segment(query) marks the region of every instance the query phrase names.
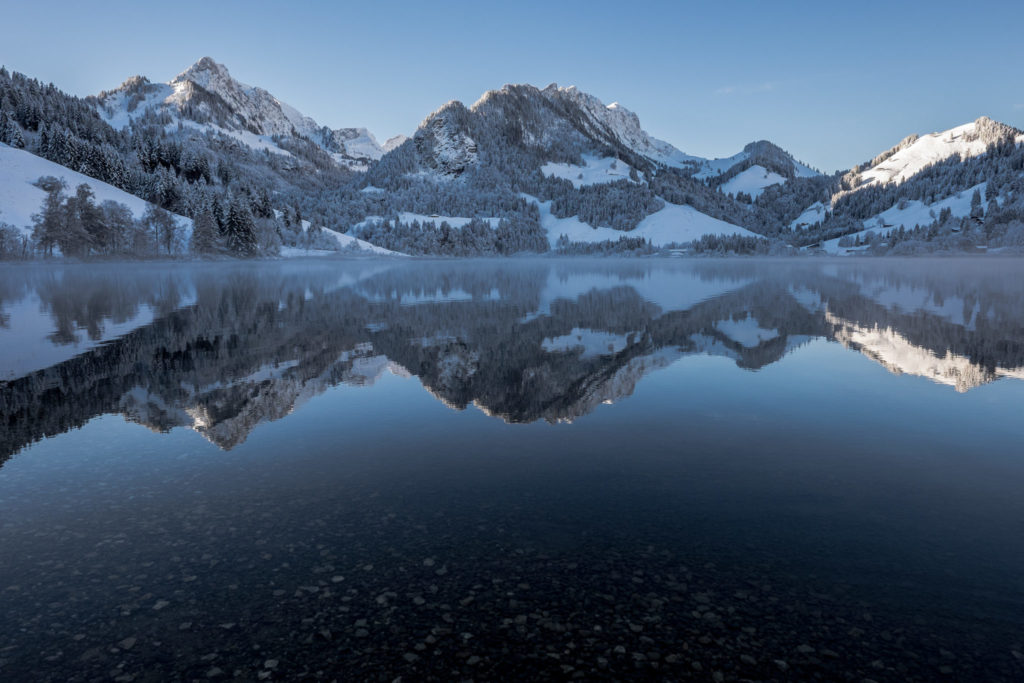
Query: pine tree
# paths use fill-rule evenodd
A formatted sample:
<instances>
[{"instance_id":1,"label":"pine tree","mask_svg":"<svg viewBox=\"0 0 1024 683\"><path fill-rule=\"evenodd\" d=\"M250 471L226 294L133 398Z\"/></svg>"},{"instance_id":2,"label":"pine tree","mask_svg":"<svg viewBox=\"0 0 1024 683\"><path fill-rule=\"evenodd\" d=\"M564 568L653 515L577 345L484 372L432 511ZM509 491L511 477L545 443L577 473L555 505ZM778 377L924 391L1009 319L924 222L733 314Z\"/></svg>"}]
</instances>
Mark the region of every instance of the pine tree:
<instances>
[{"instance_id":1,"label":"pine tree","mask_svg":"<svg viewBox=\"0 0 1024 683\"><path fill-rule=\"evenodd\" d=\"M232 201L229 209L226 226L227 247L236 254L243 256L254 256L257 251L257 245L254 220L249 208L247 199L235 197Z\"/></svg>"},{"instance_id":2,"label":"pine tree","mask_svg":"<svg viewBox=\"0 0 1024 683\"><path fill-rule=\"evenodd\" d=\"M972 195L970 215L973 218L979 218L984 215L984 211L982 207L982 198L979 190L975 189Z\"/></svg>"},{"instance_id":3,"label":"pine tree","mask_svg":"<svg viewBox=\"0 0 1024 683\"><path fill-rule=\"evenodd\" d=\"M204 210L195 217L190 246L191 252L197 254L206 254L216 252L218 230L216 221L210 210Z\"/></svg>"}]
</instances>

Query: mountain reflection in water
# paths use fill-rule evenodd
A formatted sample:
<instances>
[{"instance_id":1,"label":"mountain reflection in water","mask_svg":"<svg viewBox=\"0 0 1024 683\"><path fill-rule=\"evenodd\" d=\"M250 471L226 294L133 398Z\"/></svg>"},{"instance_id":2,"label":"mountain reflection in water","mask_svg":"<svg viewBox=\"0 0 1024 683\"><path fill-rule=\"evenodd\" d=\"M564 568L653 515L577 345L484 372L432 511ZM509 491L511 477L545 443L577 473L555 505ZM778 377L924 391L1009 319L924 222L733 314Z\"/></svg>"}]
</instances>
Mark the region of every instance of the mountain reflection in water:
<instances>
[{"instance_id":1,"label":"mountain reflection in water","mask_svg":"<svg viewBox=\"0 0 1024 683\"><path fill-rule=\"evenodd\" d=\"M41 438L66 432L102 414L119 414L158 432L188 426L225 450L240 444L260 422L284 418L312 397L339 383L370 386L385 372L416 377L431 394L456 411L471 406L509 423L567 422L630 396L643 377L692 353L722 356L751 371L772 364L814 339L833 340L868 357L894 373L920 376L962 392L1002 378L1024 379L1024 291L1016 261L999 262L929 262L846 264L807 262L605 262L577 261L266 264L201 266L69 266L55 269L17 268L0 271L0 415L0 457L6 458Z\"/></svg>"}]
</instances>

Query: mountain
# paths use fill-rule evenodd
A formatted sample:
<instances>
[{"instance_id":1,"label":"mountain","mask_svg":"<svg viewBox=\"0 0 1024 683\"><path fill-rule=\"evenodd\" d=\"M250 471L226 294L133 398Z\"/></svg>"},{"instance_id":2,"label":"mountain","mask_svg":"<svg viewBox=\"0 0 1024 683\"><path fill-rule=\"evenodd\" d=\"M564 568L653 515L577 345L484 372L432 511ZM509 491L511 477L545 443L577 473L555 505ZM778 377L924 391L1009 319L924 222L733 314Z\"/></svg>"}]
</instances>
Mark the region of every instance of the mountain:
<instances>
[{"instance_id":1,"label":"mountain","mask_svg":"<svg viewBox=\"0 0 1024 683\"><path fill-rule=\"evenodd\" d=\"M0 69L0 142L87 177L187 219L203 218L197 251L241 256L310 253L351 249L464 256L556 251L567 253L652 253L684 248L698 252L784 254L803 248L839 253L903 253L1024 248L1024 132L984 117L941 133L912 137L843 174L822 175L770 141L758 139L733 156L704 160L647 133L636 114L617 102L610 104L576 87L509 85L485 93L470 106L452 100L427 116L411 137L397 136L382 144L365 128L328 128L260 88L236 81L225 67L206 56L167 83L153 83L139 75L96 97L77 98L23 75ZM16 238L0 240L0 256L34 256L53 248L23 241L32 209L25 194L16 207L10 190L0 209L18 223ZM98 228L91 239L68 242L80 256L156 256L156 239L128 240L96 239ZM17 177L7 184L19 188L38 179ZM160 230L152 220L139 234Z\"/></svg>"},{"instance_id":2,"label":"mountain","mask_svg":"<svg viewBox=\"0 0 1024 683\"><path fill-rule=\"evenodd\" d=\"M755 202L788 228L777 233L792 245L822 249L829 253L888 253L909 254L938 251L1018 250L1024 246L1024 131L983 116L974 121L923 136L911 135L867 162L832 177L799 179L782 188L768 188Z\"/></svg>"},{"instance_id":3,"label":"mountain","mask_svg":"<svg viewBox=\"0 0 1024 683\"><path fill-rule=\"evenodd\" d=\"M987 152L990 145L995 145L1008 140L1016 144L1024 143L1024 132L986 117L982 117L976 120L942 132L935 132L922 137L916 134L909 136L892 148L852 171L854 188L872 184L901 183L919 173L930 165L945 161L956 155L963 159L979 156Z\"/></svg>"},{"instance_id":4,"label":"mountain","mask_svg":"<svg viewBox=\"0 0 1024 683\"><path fill-rule=\"evenodd\" d=\"M352 169L364 167L385 152L366 129L328 130L317 125L263 90L236 82L223 66L204 58L167 84L154 84L141 77L130 78L121 88L95 97L77 98L27 76L0 68L0 143L8 144L10 161L1 169L0 210L0 229L0 258L28 258L44 255L147 257L192 254L255 255L306 255L338 252L387 253L330 228L334 226L302 216L297 199L347 184L355 174ZM32 216L39 213L50 190L61 191L54 183L37 183L43 175L65 180L64 194L54 197L49 230L55 239L30 240ZM199 222L201 239L192 244L188 234L192 221L178 222L177 235L171 235L169 221L153 206ZM70 197L83 182L91 188L91 196ZM117 206L101 207L101 202L116 202Z\"/></svg>"},{"instance_id":5,"label":"mountain","mask_svg":"<svg viewBox=\"0 0 1024 683\"><path fill-rule=\"evenodd\" d=\"M694 177L703 179L710 185L719 187L723 193L738 196L742 193L754 200L768 187L775 185L782 185L795 178L813 178L821 175L819 172L798 161L790 154L776 145L765 140L748 143L741 152L730 157L711 160L702 160Z\"/></svg>"},{"instance_id":6,"label":"mountain","mask_svg":"<svg viewBox=\"0 0 1024 683\"><path fill-rule=\"evenodd\" d=\"M585 134L597 140L602 140L614 147L620 146L656 164L679 168L684 168L702 160L697 157L683 153L668 143L654 138L641 128L638 116L617 102L605 106L596 96L585 93L574 86L562 88L552 83L541 92L546 98L561 107L567 117L578 122L577 126Z\"/></svg>"},{"instance_id":7,"label":"mountain","mask_svg":"<svg viewBox=\"0 0 1024 683\"><path fill-rule=\"evenodd\" d=\"M207 128L230 135L253 148L282 152L286 151L273 138L299 136L310 139L327 152L341 166L354 170L363 170L386 152L366 128L349 128L331 129L320 124L261 88L248 85L234 79L225 66L208 57L204 57L167 83L152 83L143 76L132 76L116 89L100 93L95 100L102 117L115 128L122 129L148 113L165 114L170 117L170 124L180 122Z\"/></svg>"},{"instance_id":8,"label":"mountain","mask_svg":"<svg viewBox=\"0 0 1024 683\"><path fill-rule=\"evenodd\" d=\"M617 102L609 105L576 87L517 85L488 91L469 107L458 101L448 102L426 118L409 141L386 154L351 190L341 190L330 203L343 206L342 213L334 212L344 229L393 249L418 253L459 253L468 248L496 254L519 250L573 250L659 248L685 244L706 235L732 240L757 240L767 227L763 213L750 206L751 197L767 186L819 175L770 142L751 143L737 156L715 162L690 155L644 131L638 116ZM441 234L441 223L459 227L475 220L491 225L493 239L482 233L466 238L464 232ZM306 211L326 213L325 206L305 205ZM499 236L502 226L514 235ZM750 178L761 172L760 184Z\"/></svg>"}]
</instances>

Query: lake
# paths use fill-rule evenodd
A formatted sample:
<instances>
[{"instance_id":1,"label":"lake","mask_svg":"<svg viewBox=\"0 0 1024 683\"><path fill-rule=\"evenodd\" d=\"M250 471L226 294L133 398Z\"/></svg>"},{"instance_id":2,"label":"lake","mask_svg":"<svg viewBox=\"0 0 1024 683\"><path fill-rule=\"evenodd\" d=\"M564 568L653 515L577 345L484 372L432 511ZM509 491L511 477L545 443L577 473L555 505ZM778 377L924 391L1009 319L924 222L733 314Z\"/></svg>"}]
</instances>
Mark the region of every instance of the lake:
<instances>
[{"instance_id":1,"label":"lake","mask_svg":"<svg viewBox=\"0 0 1024 683\"><path fill-rule=\"evenodd\" d=\"M992 258L970 260L686 260L324 261L282 263L14 266L0 267L0 678L11 681L336 679L367 681L636 678L717 680L1024 680L1024 261Z\"/></svg>"}]
</instances>

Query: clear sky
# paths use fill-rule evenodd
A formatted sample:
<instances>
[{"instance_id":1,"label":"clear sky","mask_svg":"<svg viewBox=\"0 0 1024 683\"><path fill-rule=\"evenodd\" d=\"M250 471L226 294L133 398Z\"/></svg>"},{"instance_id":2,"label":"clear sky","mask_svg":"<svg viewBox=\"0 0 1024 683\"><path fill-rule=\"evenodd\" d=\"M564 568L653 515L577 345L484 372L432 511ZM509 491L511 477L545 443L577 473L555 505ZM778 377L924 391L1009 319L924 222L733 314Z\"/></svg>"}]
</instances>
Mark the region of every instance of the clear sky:
<instances>
[{"instance_id":1,"label":"clear sky","mask_svg":"<svg viewBox=\"0 0 1024 683\"><path fill-rule=\"evenodd\" d=\"M114 87L134 73L165 82L206 54L223 63L241 81L260 86L327 126L366 126L382 140L398 133L410 134L425 116L451 98L473 103L482 92L509 83L576 85L607 102L618 101L638 114L647 131L694 155L726 157L753 139L770 139L814 166L830 172L868 159L908 135L944 129L985 115L1024 129L1024 25L1021 1L927 2L686 2L631 0L460 1L264 2L260 1L96 2L4 2L0 32L0 63L82 96Z\"/></svg>"}]
</instances>

